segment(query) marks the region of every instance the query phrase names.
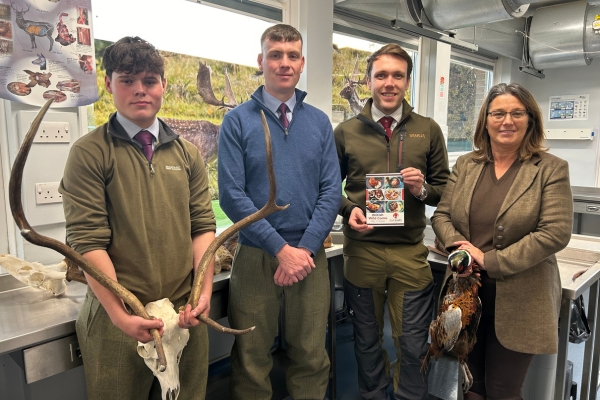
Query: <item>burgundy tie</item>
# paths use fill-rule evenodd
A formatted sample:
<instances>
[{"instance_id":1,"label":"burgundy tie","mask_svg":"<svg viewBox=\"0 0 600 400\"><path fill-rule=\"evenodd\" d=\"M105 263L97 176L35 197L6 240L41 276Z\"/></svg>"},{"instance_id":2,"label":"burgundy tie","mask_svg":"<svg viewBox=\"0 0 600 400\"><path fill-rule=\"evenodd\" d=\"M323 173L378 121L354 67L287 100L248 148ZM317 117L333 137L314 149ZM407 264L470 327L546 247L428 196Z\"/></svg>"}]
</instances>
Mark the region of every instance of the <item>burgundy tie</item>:
<instances>
[{"instance_id":1,"label":"burgundy tie","mask_svg":"<svg viewBox=\"0 0 600 400\"><path fill-rule=\"evenodd\" d=\"M391 126L394 121L395 120L391 117L388 116L382 117L379 121L382 125L389 139L391 139L392 135L392 133Z\"/></svg>"},{"instance_id":2,"label":"burgundy tie","mask_svg":"<svg viewBox=\"0 0 600 400\"><path fill-rule=\"evenodd\" d=\"M153 153L152 142L153 135L147 130L142 130L137 134L133 137L142 145L142 149L148 161L151 161Z\"/></svg>"},{"instance_id":3,"label":"burgundy tie","mask_svg":"<svg viewBox=\"0 0 600 400\"><path fill-rule=\"evenodd\" d=\"M288 122L287 116L288 106L284 103L283 103L279 106L278 110L280 113L279 119L285 129L287 129L289 125L289 120Z\"/></svg>"}]
</instances>

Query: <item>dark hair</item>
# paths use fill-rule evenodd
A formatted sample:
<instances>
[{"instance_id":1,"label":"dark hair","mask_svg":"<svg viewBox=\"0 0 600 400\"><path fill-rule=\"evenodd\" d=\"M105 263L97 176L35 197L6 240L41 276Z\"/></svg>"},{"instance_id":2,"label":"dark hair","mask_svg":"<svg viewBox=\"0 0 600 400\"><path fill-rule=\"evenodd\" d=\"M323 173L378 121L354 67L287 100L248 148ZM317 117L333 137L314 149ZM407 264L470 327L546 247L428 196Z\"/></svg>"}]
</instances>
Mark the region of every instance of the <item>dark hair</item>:
<instances>
[{"instance_id":1,"label":"dark hair","mask_svg":"<svg viewBox=\"0 0 600 400\"><path fill-rule=\"evenodd\" d=\"M122 38L105 49L102 63L108 77L112 79L112 72L116 72L136 75L142 72L149 72L158 74L164 79L164 61L162 57L154 46L148 42L138 37L132 37L128 36Z\"/></svg>"},{"instance_id":2,"label":"dark hair","mask_svg":"<svg viewBox=\"0 0 600 400\"><path fill-rule=\"evenodd\" d=\"M384 46L378 50L373 53L367 60L367 71L366 69L367 77L370 79L373 64L380 56L385 55L391 55L407 61L407 79L410 79L413 67L412 59L408 53L400 46L394 43L391 43Z\"/></svg>"},{"instance_id":3,"label":"dark hair","mask_svg":"<svg viewBox=\"0 0 600 400\"><path fill-rule=\"evenodd\" d=\"M527 129L519 150L519 159L526 160L537 154L545 152L548 150L544 145L545 136L542 113L535 99L531 93L522 86L516 83L500 83L491 88L483 102L479 114L473 141L475 155L474 160L477 162L484 162L493 160L490 138L489 133L486 127L490 103L497 97L501 95L511 95L518 99L525 107L529 119Z\"/></svg>"},{"instance_id":4,"label":"dark hair","mask_svg":"<svg viewBox=\"0 0 600 400\"><path fill-rule=\"evenodd\" d=\"M277 42L294 42L299 40L302 45L303 41L302 36L298 30L291 26L286 24L277 24L266 29L261 36L260 42L261 44L261 50L266 40L269 40Z\"/></svg>"}]
</instances>

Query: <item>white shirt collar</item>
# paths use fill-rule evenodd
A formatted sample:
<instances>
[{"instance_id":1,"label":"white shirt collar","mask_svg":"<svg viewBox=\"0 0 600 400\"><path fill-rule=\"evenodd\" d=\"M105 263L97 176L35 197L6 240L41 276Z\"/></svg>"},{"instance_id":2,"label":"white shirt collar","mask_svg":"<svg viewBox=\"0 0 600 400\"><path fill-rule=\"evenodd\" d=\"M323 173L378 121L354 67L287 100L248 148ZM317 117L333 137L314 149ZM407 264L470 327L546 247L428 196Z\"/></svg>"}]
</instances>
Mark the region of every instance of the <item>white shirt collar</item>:
<instances>
[{"instance_id":1,"label":"white shirt collar","mask_svg":"<svg viewBox=\"0 0 600 400\"><path fill-rule=\"evenodd\" d=\"M117 111L116 118L118 122L122 125L130 139L133 139L135 135L145 128L140 127L123 116ZM152 125L145 129L151 133L156 141L158 140L159 128L159 122L156 117Z\"/></svg>"},{"instance_id":2,"label":"white shirt collar","mask_svg":"<svg viewBox=\"0 0 600 400\"><path fill-rule=\"evenodd\" d=\"M375 122L379 122L379 121L382 117L389 116L393 118L395 122L391 125L394 126L401 120L403 108L403 104L401 104L399 108L396 109L393 113L388 115L384 113L380 110L373 104L372 103L371 109L372 117Z\"/></svg>"}]
</instances>

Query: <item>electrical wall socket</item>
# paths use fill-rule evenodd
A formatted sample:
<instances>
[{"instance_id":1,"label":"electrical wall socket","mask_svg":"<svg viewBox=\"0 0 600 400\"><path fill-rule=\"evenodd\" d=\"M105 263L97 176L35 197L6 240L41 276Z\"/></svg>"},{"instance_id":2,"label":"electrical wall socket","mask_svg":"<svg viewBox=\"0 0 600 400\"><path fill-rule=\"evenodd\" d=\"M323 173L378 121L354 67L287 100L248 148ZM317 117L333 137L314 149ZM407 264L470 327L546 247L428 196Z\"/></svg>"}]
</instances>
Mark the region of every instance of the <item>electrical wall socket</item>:
<instances>
[{"instance_id":1,"label":"electrical wall socket","mask_svg":"<svg viewBox=\"0 0 600 400\"><path fill-rule=\"evenodd\" d=\"M60 182L50 182L48 183L35 183L36 204L61 203L62 201L62 196L58 190Z\"/></svg>"},{"instance_id":2,"label":"electrical wall socket","mask_svg":"<svg viewBox=\"0 0 600 400\"><path fill-rule=\"evenodd\" d=\"M68 122L42 121L34 139L33 143L70 143L70 130Z\"/></svg>"}]
</instances>

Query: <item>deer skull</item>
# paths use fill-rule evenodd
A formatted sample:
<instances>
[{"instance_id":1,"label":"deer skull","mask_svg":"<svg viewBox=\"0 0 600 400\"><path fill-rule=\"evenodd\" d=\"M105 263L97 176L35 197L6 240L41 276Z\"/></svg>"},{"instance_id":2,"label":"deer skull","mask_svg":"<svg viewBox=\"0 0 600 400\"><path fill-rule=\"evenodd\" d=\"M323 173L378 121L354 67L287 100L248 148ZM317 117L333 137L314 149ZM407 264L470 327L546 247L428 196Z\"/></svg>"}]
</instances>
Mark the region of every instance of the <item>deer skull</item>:
<instances>
[{"instance_id":1,"label":"deer skull","mask_svg":"<svg viewBox=\"0 0 600 400\"><path fill-rule=\"evenodd\" d=\"M179 371L179 363L183 350L189 339L189 331L178 326L179 314L175 312L173 304L166 298L146 304L145 308L149 315L162 319L164 326L164 334L162 338L162 342L168 366L166 370L161 372L157 353L153 341L146 343L138 342L137 352L144 360L147 365L158 379L160 383L162 391L162 400L176 400L180 392Z\"/></svg>"},{"instance_id":2,"label":"deer skull","mask_svg":"<svg viewBox=\"0 0 600 400\"><path fill-rule=\"evenodd\" d=\"M37 262L28 262L8 254L0 254L0 265L4 268L14 277L20 281L34 288L49 290L56 296L62 294L67 290L66 281L65 283L67 266L64 261L58 264L47 266L41 264Z\"/></svg>"}]
</instances>

